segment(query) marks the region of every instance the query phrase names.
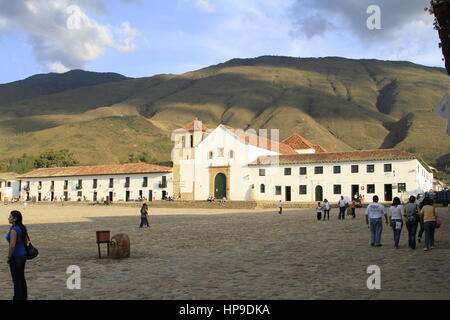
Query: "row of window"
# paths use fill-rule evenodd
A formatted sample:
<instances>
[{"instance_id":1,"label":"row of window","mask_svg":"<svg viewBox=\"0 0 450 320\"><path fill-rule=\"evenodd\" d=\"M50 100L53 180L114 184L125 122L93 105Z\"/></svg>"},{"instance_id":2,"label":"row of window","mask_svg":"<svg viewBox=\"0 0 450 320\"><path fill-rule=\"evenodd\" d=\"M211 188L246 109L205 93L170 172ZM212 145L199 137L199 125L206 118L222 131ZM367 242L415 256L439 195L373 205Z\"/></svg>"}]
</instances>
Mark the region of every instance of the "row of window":
<instances>
[{"instance_id":1,"label":"row of window","mask_svg":"<svg viewBox=\"0 0 450 320\"><path fill-rule=\"evenodd\" d=\"M9 181L4 184L6 185L3 185L3 181L0 181L0 188L5 187L3 186L10 187L11 187L11 182Z\"/></svg>"},{"instance_id":2,"label":"row of window","mask_svg":"<svg viewBox=\"0 0 450 320\"><path fill-rule=\"evenodd\" d=\"M314 174L323 174L324 170L324 166L318 166L314 167ZM374 173L375 171L375 165L371 164L366 166L366 172L369 173ZM384 164L384 172L392 172L392 164ZM359 165L351 165L351 172L354 173L359 173ZM299 175L307 175L307 167L300 167L299 170ZM336 174L340 174L341 172L341 166L333 166L333 173ZM284 168L284 174L285 176L292 175L292 168ZM267 169L261 168L263 169L259 169L259 176L265 176L266 174L265 170Z\"/></svg>"},{"instance_id":3,"label":"row of window","mask_svg":"<svg viewBox=\"0 0 450 320\"><path fill-rule=\"evenodd\" d=\"M217 151L217 157L224 157L224 148L218 148ZM230 159L233 159L234 157L234 152L233 150L229 150L228 155ZM209 160L213 159L214 155L214 153L213 151L209 151L208 154L208 158Z\"/></svg>"},{"instance_id":4,"label":"row of window","mask_svg":"<svg viewBox=\"0 0 450 320\"><path fill-rule=\"evenodd\" d=\"M338 195L342 194L342 186L340 185L333 185L333 194ZM376 193L375 184L367 184L367 194L372 194ZM299 185L299 194L302 195L306 195L307 193L307 185ZM398 192L402 192L406 191L406 183L398 183L397 187L398 191ZM275 195L281 195L282 193L282 186L275 186ZM266 188L265 184L261 184L260 187L260 193L264 193L266 192Z\"/></svg>"},{"instance_id":5,"label":"row of window","mask_svg":"<svg viewBox=\"0 0 450 320\"><path fill-rule=\"evenodd\" d=\"M166 176L162 176L162 180L160 184L161 189L162 188L166 188L167 186L167 180ZM148 185L148 177L143 177L142 187L147 187ZM93 178L92 183L92 188L95 189L98 187L98 180ZM126 177L125 179L125 183L124 187L128 188L130 185L130 177ZM79 179L77 184L76 187L77 189L81 189L83 184L83 180ZM109 188L113 188L114 186L114 178L110 178L109 181ZM64 180L64 189L68 189L68 180ZM38 189L42 189L42 181L38 181ZM55 183L55 181L51 181L51 189L54 189ZM26 187L29 191L30 185L30 181L27 181Z\"/></svg>"}]
</instances>

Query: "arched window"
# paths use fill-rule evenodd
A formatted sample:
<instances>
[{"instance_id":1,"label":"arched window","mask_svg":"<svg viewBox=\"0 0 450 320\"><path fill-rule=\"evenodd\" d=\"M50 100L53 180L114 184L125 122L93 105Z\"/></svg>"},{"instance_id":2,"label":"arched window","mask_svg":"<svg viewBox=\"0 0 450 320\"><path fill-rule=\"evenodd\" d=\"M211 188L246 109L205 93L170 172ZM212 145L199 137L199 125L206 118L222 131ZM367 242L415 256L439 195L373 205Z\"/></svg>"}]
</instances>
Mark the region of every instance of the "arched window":
<instances>
[{"instance_id":1,"label":"arched window","mask_svg":"<svg viewBox=\"0 0 450 320\"><path fill-rule=\"evenodd\" d=\"M208 159L212 159L213 157L213 151L209 151L208 155Z\"/></svg>"},{"instance_id":2,"label":"arched window","mask_svg":"<svg viewBox=\"0 0 450 320\"><path fill-rule=\"evenodd\" d=\"M231 150L229 152L229 158L232 159L234 158L234 152L235 151Z\"/></svg>"},{"instance_id":3,"label":"arched window","mask_svg":"<svg viewBox=\"0 0 450 320\"><path fill-rule=\"evenodd\" d=\"M260 186L260 193L265 193L265 186L266 185L262 184Z\"/></svg>"}]
</instances>

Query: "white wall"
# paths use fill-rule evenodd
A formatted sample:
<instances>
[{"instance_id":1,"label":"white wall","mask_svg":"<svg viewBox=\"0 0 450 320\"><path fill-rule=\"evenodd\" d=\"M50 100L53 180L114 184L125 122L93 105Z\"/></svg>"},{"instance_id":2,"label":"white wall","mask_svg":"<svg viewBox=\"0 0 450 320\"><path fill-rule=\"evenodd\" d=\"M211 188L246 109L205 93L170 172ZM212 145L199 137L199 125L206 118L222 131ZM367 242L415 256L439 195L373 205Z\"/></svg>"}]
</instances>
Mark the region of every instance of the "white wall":
<instances>
[{"instance_id":1,"label":"white wall","mask_svg":"<svg viewBox=\"0 0 450 320\"><path fill-rule=\"evenodd\" d=\"M94 190L97 192L97 199L100 200L109 196L109 192L114 192L113 201L125 201L126 195L126 190L130 190L130 200L137 200L139 197L139 190L143 190L143 196L149 200L149 190L152 190L154 196L157 200L161 199L163 189L166 191L168 196L172 196L173 192L172 173L151 173L147 174L106 175L96 176L64 177L38 178L22 179L21 199L26 199L27 192L23 190L29 180L30 182L30 198L35 197L38 199L38 194L40 191L42 200L47 196L50 201L51 193L51 181L55 181L54 194L58 199L64 195L64 181L68 179L68 196L71 201L76 201L78 197L78 191L82 191L82 200L85 195L87 200L93 201ZM159 184L162 180L162 176L167 176L167 188L159 188ZM143 177L148 177L148 182L147 187L142 187L143 181ZM80 178L82 181L82 189L77 191L76 187ZM125 188L126 177L130 177L130 184L129 188ZM109 188L109 178L114 178L114 183L113 188ZM97 188L93 189L93 179L97 179ZM38 186L39 181L42 181L42 187L39 191Z\"/></svg>"},{"instance_id":2,"label":"white wall","mask_svg":"<svg viewBox=\"0 0 450 320\"><path fill-rule=\"evenodd\" d=\"M230 200L250 200L251 187L253 183L251 179L251 175L248 163L257 159L257 157L264 155L276 155L277 153L248 144L244 143L241 139L224 127L219 126L208 135L197 147L195 153L195 200L205 200L210 196L209 192L210 182L210 167L230 166L230 194L226 196ZM223 147L223 157L218 157L218 149ZM211 150L213 153L213 159L208 159L208 155ZM234 151L234 157L230 159L230 150Z\"/></svg>"},{"instance_id":3,"label":"white wall","mask_svg":"<svg viewBox=\"0 0 450 320\"><path fill-rule=\"evenodd\" d=\"M10 200L20 195L20 181L18 180L2 180L0 191L1 193L1 199L4 200ZM8 182L10 183L10 187L7 186Z\"/></svg>"},{"instance_id":4,"label":"white wall","mask_svg":"<svg viewBox=\"0 0 450 320\"><path fill-rule=\"evenodd\" d=\"M305 202L311 202L315 201L315 189L319 184L323 189L323 197L330 201L335 202L339 200L341 195L347 198L351 198L352 185L359 185L359 193L365 195L365 202L371 201L373 195L379 195L380 201L384 201L384 184L392 184L393 188L392 197L396 196L400 197L404 196L397 188L399 183L406 183L406 194L415 194L417 187L417 181L414 172L416 164L416 160L396 160L394 161L350 162L315 164L310 164L280 165L279 167L257 166L252 166L252 180L255 184L255 191L256 199L260 200L285 201L285 186L291 186L291 193L292 201ZM299 195L299 185L307 185L307 195ZM375 193L371 194L367 193L367 184L375 184ZM323 166L323 174L315 174L313 168L317 166ZM392 164L392 172L384 172L384 164L388 163ZM372 163L375 167L375 172L371 173L367 173L367 165ZM351 173L351 165L359 165L359 173ZM307 175L299 175L299 167L307 167ZM341 194L335 194L333 185L341 185ZM275 186L282 186L282 195L275 195ZM333 173L333 166L341 166L341 174L336 174ZM266 168L266 177L260 177L259 173L260 168ZM291 168L291 176L284 176L284 168ZM260 193L260 185L264 183L266 191L264 194Z\"/></svg>"}]
</instances>

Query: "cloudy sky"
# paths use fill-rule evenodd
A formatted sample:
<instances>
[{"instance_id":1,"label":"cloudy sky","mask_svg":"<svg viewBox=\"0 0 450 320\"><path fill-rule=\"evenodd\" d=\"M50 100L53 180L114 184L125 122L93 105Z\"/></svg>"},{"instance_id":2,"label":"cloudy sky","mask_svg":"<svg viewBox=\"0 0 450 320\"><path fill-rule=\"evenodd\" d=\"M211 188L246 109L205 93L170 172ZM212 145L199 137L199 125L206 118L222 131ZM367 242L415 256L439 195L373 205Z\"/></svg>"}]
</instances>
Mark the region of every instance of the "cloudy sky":
<instances>
[{"instance_id":1,"label":"cloudy sky","mask_svg":"<svg viewBox=\"0 0 450 320\"><path fill-rule=\"evenodd\" d=\"M62 72L73 69L81 69L100 72L115 72L132 77L140 77L163 73L182 73L222 62L234 58L247 58L265 55L281 55L299 57L341 56L351 58L371 58L387 60L406 60L430 66L443 66L437 31L433 30L433 18L424 10L429 0L200 0L0 0L0 84L22 79L37 73ZM377 22L371 18L375 12L367 9L376 4L380 9L380 29L369 30L367 20L373 25Z\"/></svg>"}]
</instances>

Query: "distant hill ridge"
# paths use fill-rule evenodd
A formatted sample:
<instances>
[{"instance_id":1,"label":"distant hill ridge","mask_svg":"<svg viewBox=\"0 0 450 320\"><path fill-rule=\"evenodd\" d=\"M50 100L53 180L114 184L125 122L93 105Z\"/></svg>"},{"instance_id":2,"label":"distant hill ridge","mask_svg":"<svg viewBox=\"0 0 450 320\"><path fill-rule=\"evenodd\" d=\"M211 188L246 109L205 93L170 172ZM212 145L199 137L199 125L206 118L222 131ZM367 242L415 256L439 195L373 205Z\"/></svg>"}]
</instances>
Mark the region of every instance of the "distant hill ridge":
<instances>
[{"instance_id":1,"label":"distant hill ridge","mask_svg":"<svg viewBox=\"0 0 450 320\"><path fill-rule=\"evenodd\" d=\"M446 121L431 112L444 93L450 92L450 80L442 68L427 67L404 61L355 60L337 57L317 58L298 58L271 56L249 59L236 59L180 75L159 75L142 78L129 78L113 73L97 73L75 70L62 74L35 75L29 78L0 86L0 152L2 158L17 157L24 153L37 155L41 150L67 148L75 152L82 164L103 164L124 162L130 153L146 152L159 161L169 161L172 144L170 137L171 130L182 126L197 117L212 129L220 123L243 129L279 128L281 141L295 132L330 152L368 149L393 148L416 154L432 165L450 166L450 137L445 133Z\"/></svg>"},{"instance_id":2,"label":"distant hill ridge","mask_svg":"<svg viewBox=\"0 0 450 320\"><path fill-rule=\"evenodd\" d=\"M43 95L51 94L74 89L82 87L91 86L99 84L124 80L129 78L116 73L102 73L85 71L76 69L63 73L57 73L39 74L31 76L25 79L5 84L0 84L0 105L20 100L28 99Z\"/></svg>"}]
</instances>

